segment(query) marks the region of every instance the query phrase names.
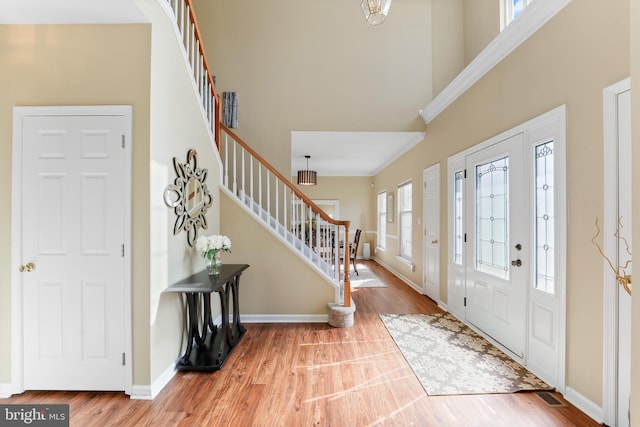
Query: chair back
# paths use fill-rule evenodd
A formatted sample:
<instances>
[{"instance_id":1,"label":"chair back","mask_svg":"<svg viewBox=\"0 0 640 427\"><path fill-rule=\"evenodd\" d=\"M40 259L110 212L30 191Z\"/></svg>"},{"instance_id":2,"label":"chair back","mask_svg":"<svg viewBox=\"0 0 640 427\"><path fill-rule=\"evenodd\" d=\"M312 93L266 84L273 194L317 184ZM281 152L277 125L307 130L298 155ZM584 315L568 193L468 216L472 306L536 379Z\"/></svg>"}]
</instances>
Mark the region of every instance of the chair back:
<instances>
[{"instance_id":1,"label":"chair back","mask_svg":"<svg viewBox=\"0 0 640 427\"><path fill-rule=\"evenodd\" d=\"M350 257L352 259L356 258L360 238L361 230L357 229L355 233L354 240L351 246L351 250Z\"/></svg>"}]
</instances>

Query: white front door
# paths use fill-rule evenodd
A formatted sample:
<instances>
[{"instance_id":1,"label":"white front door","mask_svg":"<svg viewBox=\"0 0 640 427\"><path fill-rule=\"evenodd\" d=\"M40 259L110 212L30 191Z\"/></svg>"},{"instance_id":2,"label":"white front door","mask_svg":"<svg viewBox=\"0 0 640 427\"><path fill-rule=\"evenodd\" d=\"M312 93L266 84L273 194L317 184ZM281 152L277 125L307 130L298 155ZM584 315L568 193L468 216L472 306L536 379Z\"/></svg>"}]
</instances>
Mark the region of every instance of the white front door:
<instances>
[{"instance_id":1,"label":"white front door","mask_svg":"<svg viewBox=\"0 0 640 427\"><path fill-rule=\"evenodd\" d=\"M127 377L124 366L125 340L125 280L125 197L130 193L126 190L124 137L128 125L125 116L108 116L26 115L21 120L22 144L22 222L21 241L23 266L32 263L34 270L21 272L23 338L23 389L86 390L125 390Z\"/></svg>"},{"instance_id":2,"label":"white front door","mask_svg":"<svg viewBox=\"0 0 640 427\"><path fill-rule=\"evenodd\" d=\"M467 233L466 282L467 304L466 310L467 320L504 346L520 358L524 358L526 330L526 305L529 262L528 250L529 244L528 200L524 193L525 162L523 156L524 135L520 133L466 156L467 184L466 192L469 202L466 207Z\"/></svg>"},{"instance_id":3,"label":"white front door","mask_svg":"<svg viewBox=\"0 0 640 427\"><path fill-rule=\"evenodd\" d=\"M437 303L440 301L440 283L439 266L440 262L439 258L440 246L439 242L440 214L440 165L436 164L423 171L424 207L423 206L424 226L424 243L425 251L423 289L423 293L433 300Z\"/></svg>"}]
</instances>

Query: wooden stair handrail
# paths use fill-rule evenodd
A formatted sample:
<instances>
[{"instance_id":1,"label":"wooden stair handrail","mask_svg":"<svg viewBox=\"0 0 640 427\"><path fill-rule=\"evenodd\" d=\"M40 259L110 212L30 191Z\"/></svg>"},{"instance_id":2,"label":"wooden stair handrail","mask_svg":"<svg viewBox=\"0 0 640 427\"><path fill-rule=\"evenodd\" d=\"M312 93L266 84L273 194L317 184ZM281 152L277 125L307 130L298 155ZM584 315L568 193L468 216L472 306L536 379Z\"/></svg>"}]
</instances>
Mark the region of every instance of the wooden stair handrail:
<instances>
[{"instance_id":1,"label":"wooden stair handrail","mask_svg":"<svg viewBox=\"0 0 640 427\"><path fill-rule=\"evenodd\" d=\"M291 183L290 179L286 178L254 150L236 134L223 124L221 124L221 129L235 140L240 145L268 169L273 174L277 177L293 192L308 205L311 207L313 212L319 214L322 219L334 225L349 227L351 221L345 220L337 220L332 218L320 208L307 196L300 190Z\"/></svg>"},{"instance_id":2,"label":"wooden stair handrail","mask_svg":"<svg viewBox=\"0 0 640 427\"><path fill-rule=\"evenodd\" d=\"M195 38L198 43L198 49L202 58L203 63L203 67L206 72L207 78L211 92L211 96L215 101L215 110L214 137L218 150L220 150L220 129L222 112L221 109L221 100L218 94L213 80L213 76L210 69L205 51L204 46L192 3L192 0L184 0L186 6L189 12L189 21L193 24L194 30L193 28Z\"/></svg>"},{"instance_id":3,"label":"wooden stair handrail","mask_svg":"<svg viewBox=\"0 0 640 427\"><path fill-rule=\"evenodd\" d=\"M192 3L192 0L183 0L188 12L190 22L193 26L193 34L197 43L199 52L202 59L202 66L206 74L215 108L214 121L214 140L219 152L221 149L221 131L223 130L281 181L315 213L319 215L322 219L333 225L345 227L345 237L347 240L345 243L344 272L344 305L348 307L351 306L350 269L350 261L346 252L349 231L350 221L346 220L335 220L328 215L300 190L291 183L290 179L285 177L237 135L222 123L221 99L216 89L205 51L204 46Z\"/></svg>"}]
</instances>

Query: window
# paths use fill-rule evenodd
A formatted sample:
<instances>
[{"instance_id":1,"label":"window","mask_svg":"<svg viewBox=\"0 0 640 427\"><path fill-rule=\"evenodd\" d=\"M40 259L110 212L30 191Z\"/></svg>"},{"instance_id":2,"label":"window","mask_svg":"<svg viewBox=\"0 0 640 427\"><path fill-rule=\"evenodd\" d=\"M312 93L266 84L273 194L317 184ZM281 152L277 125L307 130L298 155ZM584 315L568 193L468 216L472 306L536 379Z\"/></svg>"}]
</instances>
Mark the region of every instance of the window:
<instances>
[{"instance_id":1,"label":"window","mask_svg":"<svg viewBox=\"0 0 640 427\"><path fill-rule=\"evenodd\" d=\"M535 210L536 214L535 227L535 270L534 285L536 289L553 294L554 290L554 228L554 162L553 141L535 146Z\"/></svg>"},{"instance_id":2,"label":"window","mask_svg":"<svg viewBox=\"0 0 640 427\"><path fill-rule=\"evenodd\" d=\"M525 7L529 5L533 0L502 0L502 8L501 6L502 20L501 18L502 25L501 30L503 30L514 20L521 14Z\"/></svg>"},{"instance_id":3,"label":"window","mask_svg":"<svg viewBox=\"0 0 640 427\"><path fill-rule=\"evenodd\" d=\"M476 195L475 206L476 238L476 257L475 264L476 270L509 280L509 237L508 233L509 227L509 157L504 157L490 162L476 166Z\"/></svg>"},{"instance_id":4,"label":"window","mask_svg":"<svg viewBox=\"0 0 640 427\"><path fill-rule=\"evenodd\" d=\"M399 228L400 250L400 256L411 261L412 253L412 182L408 182L398 187Z\"/></svg>"},{"instance_id":5,"label":"window","mask_svg":"<svg viewBox=\"0 0 640 427\"><path fill-rule=\"evenodd\" d=\"M463 229L463 198L464 176L463 171L457 171L454 175L454 197L453 208L454 212L453 231L453 262L458 265L462 265L463 259L463 244L464 240Z\"/></svg>"},{"instance_id":6,"label":"window","mask_svg":"<svg viewBox=\"0 0 640 427\"><path fill-rule=\"evenodd\" d=\"M378 222L377 227L378 239L377 246L381 248L386 248L386 233L387 211L386 191L381 191L383 192L378 193Z\"/></svg>"}]
</instances>

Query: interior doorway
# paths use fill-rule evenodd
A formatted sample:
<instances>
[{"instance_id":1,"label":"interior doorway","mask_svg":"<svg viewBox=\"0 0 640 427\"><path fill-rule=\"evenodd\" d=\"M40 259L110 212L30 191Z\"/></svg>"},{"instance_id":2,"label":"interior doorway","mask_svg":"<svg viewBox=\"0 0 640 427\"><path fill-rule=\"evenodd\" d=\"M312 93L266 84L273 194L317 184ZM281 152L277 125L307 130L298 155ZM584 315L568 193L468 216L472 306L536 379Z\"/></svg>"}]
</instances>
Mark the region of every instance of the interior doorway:
<instances>
[{"instance_id":1,"label":"interior doorway","mask_svg":"<svg viewBox=\"0 0 640 427\"><path fill-rule=\"evenodd\" d=\"M130 392L131 383L130 213L131 163L131 107L15 107L14 113L12 227L12 256L17 272L12 278L13 346L12 369L16 392L27 390L113 390Z\"/></svg>"},{"instance_id":2,"label":"interior doorway","mask_svg":"<svg viewBox=\"0 0 640 427\"><path fill-rule=\"evenodd\" d=\"M423 244L424 262L423 293L437 303L440 303L440 244L439 240L440 228L440 164L438 163L428 168L423 171L423 198L424 204L423 208L424 224Z\"/></svg>"},{"instance_id":3,"label":"interior doorway","mask_svg":"<svg viewBox=\"0 0 640 427\"><path fill-rule=\"evenodd\" d=\"M632 151L631 132L630 79L626 79L604 89L603 93L604 111L604 206L605 210L602 227L603 249L614 265L622 265L630 258L631 246L628 251L625 244L614 237L621 223L620 235L631 245L632 225L631 203L632 199L632 172L631 157ZM603 400L604 422L609 426L626 427L630 426L629 413L629 406L631 370L631 296L617 283L609 265L605 261L603 283L604 313L604 336L603 345L604 365ZM631 274L630 267L626 274Z\"/></svg>"}]
</instances>

